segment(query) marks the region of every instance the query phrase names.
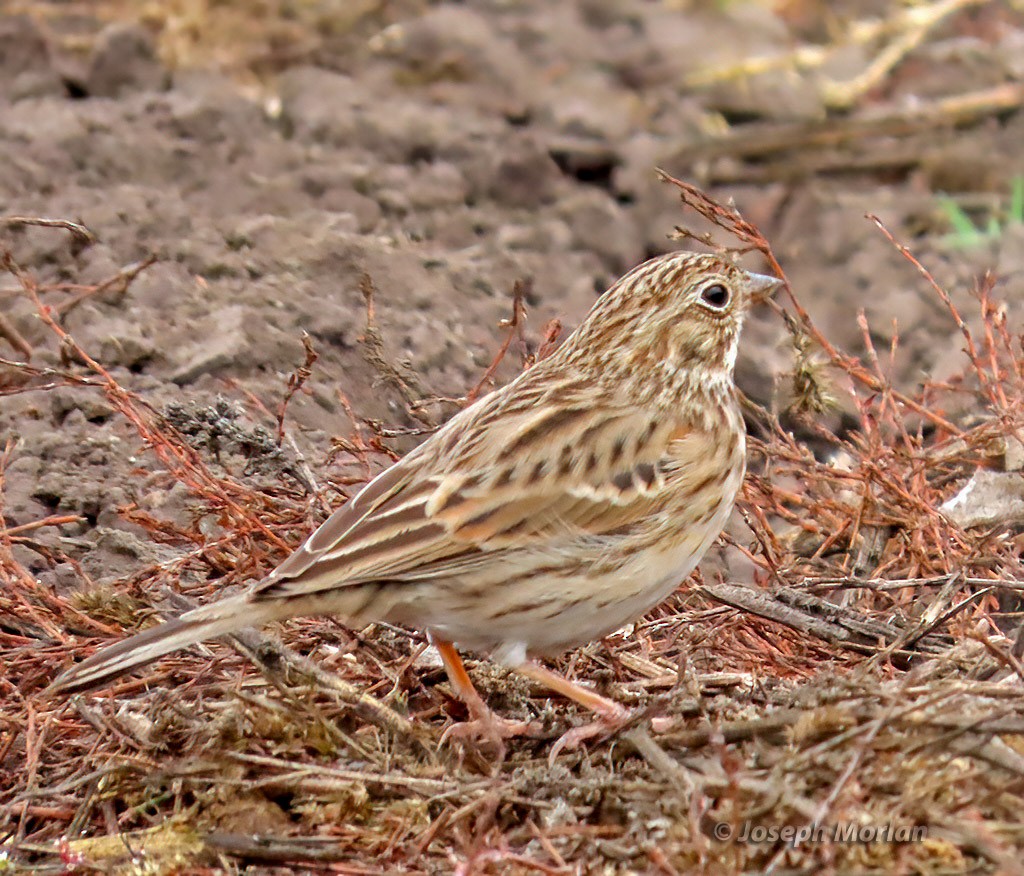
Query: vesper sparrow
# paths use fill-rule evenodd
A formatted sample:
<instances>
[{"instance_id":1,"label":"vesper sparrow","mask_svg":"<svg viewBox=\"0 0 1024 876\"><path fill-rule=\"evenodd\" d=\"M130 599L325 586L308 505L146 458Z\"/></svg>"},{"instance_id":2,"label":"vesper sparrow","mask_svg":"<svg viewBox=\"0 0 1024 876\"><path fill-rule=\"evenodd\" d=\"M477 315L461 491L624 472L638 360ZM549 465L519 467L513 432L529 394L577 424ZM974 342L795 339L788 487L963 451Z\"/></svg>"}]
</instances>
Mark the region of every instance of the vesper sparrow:
<instances>
[{"instance_id":1,"label":"vesper sparrow","mask_svg":"<svg viewBox=\"0 0 1024 876\"><path fill-rule=\"evenodd\" d=\"M631 271L603 295L577 330L550 356L459 413L427 441L366 485L268 576L244 594L204 606L105 649L64 673L50 688L64 693L92 688L174 650L247 627L301 615L336 614L356 626L377 620L405 624L427 631L439 649L453 687L466 704L472 720L454 729L457 734L499 738L525 731L525 725L499 719L490 712L474 688L452 643L484 652L594 711L610 727L626 718L625 708L544 668L530 658L558 654L616 630L661 602L687 577L725 525L745 470L745 431L735 394L733 373L743 316L752 302L769 295L781 281L742 270L715 256L677 253L650 260ZM574 743L595 733L582 727L565 742Z\"/></svg>"}]
</instances>

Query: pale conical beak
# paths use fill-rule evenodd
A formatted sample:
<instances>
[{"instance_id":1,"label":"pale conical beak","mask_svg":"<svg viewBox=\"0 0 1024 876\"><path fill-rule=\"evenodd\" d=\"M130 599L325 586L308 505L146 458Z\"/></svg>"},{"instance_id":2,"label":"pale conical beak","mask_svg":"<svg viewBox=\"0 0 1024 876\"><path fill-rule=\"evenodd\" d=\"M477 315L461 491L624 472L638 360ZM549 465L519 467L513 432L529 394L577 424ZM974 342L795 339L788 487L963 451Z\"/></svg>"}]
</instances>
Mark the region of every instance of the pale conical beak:
<instances>
[{"instance_id":1,"label":"pale conical beak","mask_svg":"<svg viewBox=\"0 0 1024 876\"><path fill-rule=\"evenodd\" d=\"M773 295L785 283L782 279L772 276L751 272L747 272L748 284L748 291L751 298L754 302L761 302L765 301Z\"/></svg>"}]
</instances>

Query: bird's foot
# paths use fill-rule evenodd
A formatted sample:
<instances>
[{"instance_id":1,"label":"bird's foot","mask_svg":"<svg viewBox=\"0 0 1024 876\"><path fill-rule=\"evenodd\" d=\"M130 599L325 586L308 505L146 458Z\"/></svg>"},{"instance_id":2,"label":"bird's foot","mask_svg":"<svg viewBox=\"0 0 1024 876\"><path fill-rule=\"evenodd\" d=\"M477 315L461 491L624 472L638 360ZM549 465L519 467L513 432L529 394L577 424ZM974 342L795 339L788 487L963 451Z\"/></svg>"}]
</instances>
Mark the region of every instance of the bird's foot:
<instances>
[{"instance_id":1,"label":"bird's foot","mask_svg":"<svg viewBox=\"0 0 1024 876\"><path fill-rule=\"evenodd\" d=\"M564 733L553 745L549 755L549 765L553 766L559 754L564 750L573 750L590 740L601 740L609 737L620 731L630 723L634 716L632 712L618 705L615 709L603 708L597 720L571 729Z\"/></svg>"},{"instance_id":2,"label":"bird's foot","mask_svg":"<svg viewBox=\"0 0 1024 876\"><path fill-rule=\"evenodd\" d=\"M499 762L503 760L507 751L506 741L518 737L536 738L544 733L542 726L536 722L511 720L500 717L489 711L470 720L451 725L442 735L440 745L456 740L467 746L483 744L484 747L495 750Z\"/></svg>"}]
</instances>

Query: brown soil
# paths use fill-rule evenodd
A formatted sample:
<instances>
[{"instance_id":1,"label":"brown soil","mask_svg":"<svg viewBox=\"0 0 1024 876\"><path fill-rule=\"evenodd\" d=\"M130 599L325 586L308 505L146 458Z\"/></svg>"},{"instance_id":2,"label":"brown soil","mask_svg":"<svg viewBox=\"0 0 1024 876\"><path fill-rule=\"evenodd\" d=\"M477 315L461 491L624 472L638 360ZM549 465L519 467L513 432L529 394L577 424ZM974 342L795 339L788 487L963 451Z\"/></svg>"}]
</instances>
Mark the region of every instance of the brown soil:
<instances>
[{"instance_id":1,"label":"brown soil","mask_svg":"<svg viewBox=\"0 0 1024 876\"><path fill-rule=\"evenodd\" d=\"M991 269L1011 335L1024 317L1024 225L1008 216L1014 179L1024 175L1024 14L998 2L964 2L910 40L897 63L860 88L856 78L917 25L889 4L643 2L639 0L282 3L154 4L133 21L134 3L13 2L0 13L0 217L51 217L83 223L97 240L20 222L0 226L0 246L29 277L0 280L0 545L0 645L0 855L47 872L402 872L713 873L799 867L801 872L1019 872L1023 710L1012 642L977 638L1016 626L1014 599L976 603L929 629L944 640L901 662L867 633L856 648L728 607L692 582L636 628L566 657L561 666L624 702L678 720L668 735L637 729L546 766L551 740L584 715L484 662L469 665L494 709L546 721L548 738L515 745L502 765L436 744L447 724L464 716L418 633L381 626L356 632L327 621L296 622L274 631L290 649L393 708L399 727L320 680L291 676L266 640L250 660L221 645L165 661L110 693L64 706L35 698L57 669L163 612L259 577L369 473L410 448L481 380L502 344L515 281L525 280L528 322L494 375L503 382L537 349L552 318L574 327L603 288L643 258L681 246L668 236L679 223L705 232L654 168L697 183L760 227L812 321L836 348L864 356L866 336L884 359L885 381L910 395L962 372L964 337L946 305L864 214L873 213L930 271L978 338L989 329L971 289ZM762 312L746 329L737 382L828 463L828 434L861 435L869 390L841 368L829 377L837 404L811 419L793 414L793 341L777 311ZM868 556L854 537L830 567L867 577L1007 576L1019 520L964 552L886 565L896 547ZM741 842L714 827L806 825L822 815L829 823L925 826L924 842ZM804 578L749 555L762 549L740 516L703 568L703 582L797 586ZM979 587L936 587L853 608L913 626L932 604ZM993 400L967 381L934 410L962 428L979 424ZM953 236L943 192L999 231L973 242ZM61 343L26 290L33 282L72 341ZM974 462L930 488L936 502L953 495L975 466ZM306 361L303 332L318 357L293 397L288 381ZM932 440L935 420L910 418L910 433ZM870 39L850 39L854 19L878 24ZM381 347L367 327L367 276ZM109 383L87 366L72 343L108 370ZM763 438L771 429L753 413L750 427ZM172 434L170 452L145 427ZM802 562L816 550L784 543ZM780 507L763 505L781 533ZM276 416L288 396L282 442ZM793 491L807 472L785 471Z\"/></svg>"}]
</instances>

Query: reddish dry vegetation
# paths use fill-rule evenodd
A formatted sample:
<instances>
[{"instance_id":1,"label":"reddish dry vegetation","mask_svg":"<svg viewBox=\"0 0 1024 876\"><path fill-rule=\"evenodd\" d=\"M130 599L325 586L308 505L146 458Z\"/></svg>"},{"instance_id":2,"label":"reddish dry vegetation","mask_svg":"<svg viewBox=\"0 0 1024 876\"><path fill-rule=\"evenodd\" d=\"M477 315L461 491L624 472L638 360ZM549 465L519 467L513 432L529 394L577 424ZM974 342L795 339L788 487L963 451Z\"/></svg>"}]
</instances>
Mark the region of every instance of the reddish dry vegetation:
<instances>
[{"instance_id":1,"label":"reddish dry vegetation","mask_svg":"<svg viewBox=\"0 0 1024 876\"><path fill-rule=\"evenodd\" d=\"M355 633L327 619L300 619L276 631L285 645L261 633L176 655L94 697L50 702L39 693L68 662L150 622L156 608L180 607L265 574L337 501L336 496L388 463L395 430L353 418L351 435L336 442L332 487L322 485L329 460L306 462L288 441L287 403L317 377L312 344L275 407L244 399L268 427L250 432L251 454L276 474L259 487L195 436L201 431L182 411L160 411L122 386L61 327L66 308L107 286L41 286L4 251L3 266L49 328L64 364L59 369L2 359L0 393L45 392L65 385L103 395L133 429L139 472L164 489L185 488L198 509L186 528L135 506L121 512L176 556L110 588L94 587L80 566L77 592L41 586L24 564L29 551L54 564L75 561L36 539L37 530L69 522L56 516L0 531L0 638L5 664L0 686L0 849L12 859L56 872L219 872L248 863L261 873L283 866L342 873L650 871L665 874L788 867L924 872L979 867L1019 873L1019 788L1024 773L1021 648L1015 642L1021 574L1018 542L1023 386L1021 338L1008 323L991 276L975 290L983 331L977 336L910 252L900 249L964 334L963 373L909 395L890 384L886 367L898 347L877 351L863 315L864 360L837 349L817 330L791 288L775 306L794 339L792 402L784 411L749 405L753 452L740 525L729 537L729 557L754 568L755 588L697 578L633 629L565 657L560 668L638 709L636 725L613 740L547 762L549 742L579 717L574 708L483 662L472 669L494 708L546 721L551 739L520 741L498 765L473 752L437 747L445 726L464 715L418 635L380 625ZM740 842L744 826L797 828L814 824L925 827L926 838L912 842ZM430 430L433 422L417 378L392 361L374 321L373 286L366 278L365 356ZM687 206L780 269L759 230L687 184L672 179ZM556 344L559 328L549 324L531 346L518 294L495 361L518 349L525 366ZM856 415L839 430L826 428L820 415L846 392ZM238 424L228 404L206 417L226 434ZM128 284L146 264L128 267L108 282ZM32 352L8 324L0 326L11 345ZM0 464L2 470L21 450L8 442ZM493 366L464 400L487 388ZM971 483L961 502L939 509Z\"/></svg>"}]
</instances>

